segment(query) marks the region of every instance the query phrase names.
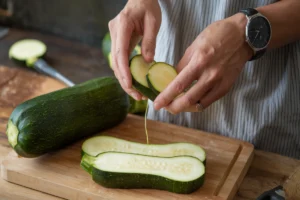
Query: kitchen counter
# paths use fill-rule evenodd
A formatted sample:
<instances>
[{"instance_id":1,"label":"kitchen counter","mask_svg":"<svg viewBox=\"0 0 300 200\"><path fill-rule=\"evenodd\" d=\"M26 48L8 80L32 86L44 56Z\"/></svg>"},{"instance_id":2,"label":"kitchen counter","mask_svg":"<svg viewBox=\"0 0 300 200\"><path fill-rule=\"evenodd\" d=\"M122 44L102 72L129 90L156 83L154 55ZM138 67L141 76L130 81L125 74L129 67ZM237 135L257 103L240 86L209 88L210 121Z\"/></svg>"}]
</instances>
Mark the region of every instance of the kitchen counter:
<instances>
[{"instance_id":1,"label":"kitchen counter","mask_svg":"<svg viewBox=\"0 0 300 200\"><path fill-rule=\"evenodd\" d=\"M18 67L8 59L7 54L9 48L12 43L20 39L27 38L35 38L44 41L48 47L47 61L55 68L76 83L79 83L95 77L113 74L102 55L100 48L90 47L86 45L72 41L49 35L33 32L12 29L6 37L1 39L0 46L0 65L16 68ZM240 186L237 194L234 200L253 200L263 192L272 188L282 183L296 167L300 165L300 160L298 160L263 151L255 150L254 159L249 170L246 175ZM57 200L62 198L52 196L20 186L12 184L0 179L0 200ZM5 125L9 117L1 111L5 106L1 104L1 91L0 94L0 121L5 123L0 123L0 163L11 150L10 146L8 145L7 138L5 134ZM4 108L13 110L13 106L22 101L22 97L18 96L18 99L10 99L11 108ZM8 81L0 82L0 91L3 85L8 83Z\"/></svg>"}]
</instances>

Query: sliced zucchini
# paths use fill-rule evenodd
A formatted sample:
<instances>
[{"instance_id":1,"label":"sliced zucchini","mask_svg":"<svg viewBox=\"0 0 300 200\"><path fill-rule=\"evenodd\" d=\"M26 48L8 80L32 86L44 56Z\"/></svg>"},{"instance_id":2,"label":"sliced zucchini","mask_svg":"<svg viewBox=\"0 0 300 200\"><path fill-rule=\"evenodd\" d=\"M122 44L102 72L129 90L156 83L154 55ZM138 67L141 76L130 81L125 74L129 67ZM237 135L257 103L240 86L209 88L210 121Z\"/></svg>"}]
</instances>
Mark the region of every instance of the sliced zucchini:
<instances>
[{"instance_id":1,"label":"sliced zucchini","mask_svg":"<svg viewBox=\"0 0 300 200\"><path fill-rule=\"evenodd\" d=\"M182 143L159 144L145 144L133 142L113 137L109 136L96 136L88 139L83 143L82 148L82 155L88 155L94 157L102 153L107 152L120 152L137 154L153 156L162 157L170 157L183 156L185 155L194 157L206 164L206 154L203 148L197 145L191 143L187 143L181 142ZM87 171L86 169L89 163L90 162L81 163L83 169Z\"/></svg>"},{"instance_id":2,"label":"sliced zucchini","mask_svg":"<svg viewBox=\"0 0 300 200\"><path fill-rule=\"evenodd\" d=\"M171 192L185 194L191 193L199 189L203 185L205 177L205 167L201 161L194 157L187 156L171 157L167 158L133 154L117 152L106 152L98 155L92 162L92 179L97 183L107 188L138 189L144 188L147 189L152 189L165 190Z\"/></svg>"},{"instance_id":3,"label":"sliced zucchini","mask_svg":"<svg viewBox=\"0 0 300 200\"><path fill-rule=\"evenodd\" d=\"M149 69L155 62L149 63L147 63L144 59L142 55L135 55L130 61L130 71L131 71L133 87L142 94L152 100L153 102L157 95L149 88L148 83L146 77L147 74Z\"/></svg>"},{"instance_id":4,"label":"sliced zucchini","mask_svg":"<svg viewBox=\"0 0 300 200\"><path fill-rule=\"evenodd\" d=\"M158 94L164 90L170 83L172 81L176 78L177 74L177 72L174 67L166 63L160 62L158 62L151 66L146 76L149 87L157 94Z\"/></svg>"},{"instance_id":5,"label":"sliced zucchini","mask_svg":"<svg viewBox=\"0 0 300 200\"><path fill-rule=\"evenodd\" d=\"M42 58L46 53L47 49L46 45L42 42L38 40L32 39L25 39L17 42L12 45L9 50L9 58L17 62L17 63L25 65L30 66L33 61L39 58Z\"/></svg>"}]
</instances>

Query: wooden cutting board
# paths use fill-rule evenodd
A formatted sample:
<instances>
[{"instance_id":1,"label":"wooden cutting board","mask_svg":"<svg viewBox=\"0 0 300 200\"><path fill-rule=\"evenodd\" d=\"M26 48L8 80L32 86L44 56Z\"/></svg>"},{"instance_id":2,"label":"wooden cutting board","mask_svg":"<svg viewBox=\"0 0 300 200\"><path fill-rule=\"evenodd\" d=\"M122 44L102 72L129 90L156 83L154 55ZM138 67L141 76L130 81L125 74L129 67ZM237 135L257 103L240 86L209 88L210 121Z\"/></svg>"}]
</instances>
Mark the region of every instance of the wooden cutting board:
<instances>
[{"instance_id":1,"label":"wooden cutting board","mask_svg":"<svg viewBox=\"0 0 300 200\"><path fill-rule=\"evenodd\" d=\"M207 152L206 178L204 186L192 194L186 195L182 195L158 190L136 189L127 190L117 189L107 189L93 182L89 174L80 168L80 153L83 140L77 142L59 151L50 153L41 157L32 159L24 158L19 158L12 150L3 161L1 165L1 176L4 180L66 199L85 200L103 199L108 200L160 199L167 200L177 199L186 200L202 199L229 200L233 198L238 188L250 165L253 155L253 147L251 144L210 133L200 131L155 121L148 120L148 130L150 143L166 143L183 141L197 144L202 146ZM118 126L99 134L113 136L133 141L145 143L144 118L133 115L128 115L127 119ZM26 99L64 87L64 85L50 78L42 81L40 87L32 92L23 93L27 94ZM18 75L13 79L18 79Z\"/></svg>"},{"instance_id":2,"label":"wooden cutting board","mask_svg":"<svg viewBox=\"0 0 300 200\"><path fill-rule=\"evenodd\" d=\"M159 190L135 189L128 190L114 189L107 189L93 182L88 174L80 168L80 155L82 140L61 150L41 157L32 159L24 158L20 158L12 151L2 163L2 169L1 174L2 178L10 182L18 184L67 199L82 199L97 200L101 199L110 200L129 199L127 200L140 199L179 199L183 200L187 199L191 200L202 199L218 199L223 200L232 199L249 167L252 158L253 146L240 141L218 136L213 134L154 121L148 120L149 139L150 143L190 142L200 145L206 150L207 154L206 178L204 186L194 193L187 195L181 195ZM137 142L145 142L144 121L142 117L128 115L127 119L120 125L102 133L104 135L109 135Z\"/></svg>"},{"instance_id":3,"label":"wooden cutting board","mask_svg":"<svg viewBox=\"0 0 300 200\"><path fill-rule=\"evenodd\" d=\"M0 66L0 118L5 118L9 117L12 111L16 106L24 101L32 98L39 95L47 93L66 87L63 83L49 77L41 75L37 73L34 73L30 71L19 68L12 68L4 66Z\"/></svg>"}]
</instances>

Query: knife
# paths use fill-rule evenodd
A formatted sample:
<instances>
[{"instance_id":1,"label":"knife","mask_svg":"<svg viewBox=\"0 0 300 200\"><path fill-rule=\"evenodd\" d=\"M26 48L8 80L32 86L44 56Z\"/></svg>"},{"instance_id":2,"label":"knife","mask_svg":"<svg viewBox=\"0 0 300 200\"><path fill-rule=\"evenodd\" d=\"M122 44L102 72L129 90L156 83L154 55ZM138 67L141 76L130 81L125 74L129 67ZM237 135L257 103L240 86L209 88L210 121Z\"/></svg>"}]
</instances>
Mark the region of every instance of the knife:
<instances>
[{"instance_id":1,"label":"knife","mask_svg":"<svg viewBox=\"0 0 300 200\"><path fill-rule=\"evenodd\" d=\"M8 28L2 27L0 25L0 39L7 35L9 30Z\"/></svg>"},{"instance_id":2,"label":"knife","mask_svg":"<svg viewBox=\"0 0 300 200\"><path fill-rule=\"evenodd\" d=\"M259 196L256 200L300 200L300 167L297 167L295 171L291 174L287 180L285 180L284 184L278 186L270 190L265 192Z\"/></svg>"}]
</instances>

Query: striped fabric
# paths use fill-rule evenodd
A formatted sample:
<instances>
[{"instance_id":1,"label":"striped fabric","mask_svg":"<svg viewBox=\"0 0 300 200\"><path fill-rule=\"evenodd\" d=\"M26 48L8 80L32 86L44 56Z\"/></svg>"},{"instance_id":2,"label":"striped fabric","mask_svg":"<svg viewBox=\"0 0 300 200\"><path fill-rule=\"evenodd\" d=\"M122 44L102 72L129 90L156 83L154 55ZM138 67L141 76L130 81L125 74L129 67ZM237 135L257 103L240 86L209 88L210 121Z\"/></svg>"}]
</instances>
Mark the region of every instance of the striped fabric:
<instances>
[{"instance_id":1,"label":"striped fabric","mask_svg":"<svg viewBox=\"0 0 300 200\"><path fill-rule=\"evenodd\" d=\"M156 120L211 132L234 138L236 138L250 142L258 149L278 153L283 155L300 159L300 41L275 50L270 51L262 58L256 61L247 63L234 86L228 94L213 104L202 113L181 113L177 115L173 115L164 110L155 111L153 107L153 102L149 101L148 119ZM256 7L269 4L276 2L275 0L249 0L245 1L237 0L160 0L161 9L163 14L161 27L157 39L157 44L155 58L156 61L161 61L176 65L183 55L186 49L203 29L214 21L223 19L237 13L241 8L250 7Z\"/></svg>"}]
</instances>

